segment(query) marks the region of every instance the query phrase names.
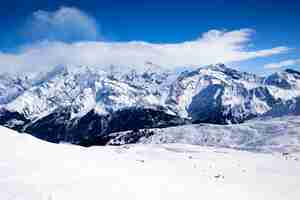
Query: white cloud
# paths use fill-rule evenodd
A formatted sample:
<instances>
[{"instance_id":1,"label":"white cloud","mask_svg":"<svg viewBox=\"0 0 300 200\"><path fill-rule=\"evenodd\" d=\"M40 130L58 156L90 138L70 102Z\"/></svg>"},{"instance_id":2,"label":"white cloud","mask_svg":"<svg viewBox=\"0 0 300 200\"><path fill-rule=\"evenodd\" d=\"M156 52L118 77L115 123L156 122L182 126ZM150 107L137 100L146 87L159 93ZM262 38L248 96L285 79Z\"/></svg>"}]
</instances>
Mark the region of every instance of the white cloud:
<instances>
[{"instance_id":1,"label":"white cloud","mask_svg":"<svg viewBox=\"0 0 300 200\"><path fill-rule=\"evenodd\" d=\"M25 36L28 40L33 41L40 41L44 40L53 41L64 41L66 42L82 40L96 40L98 36L97 27L95 20L90 16L84 12L78 9L71 7L62 7L57 10L52 12L40 10L33 13L31 17L28 19L24 29L23 30Z\"/></svg>"},{"instance_id":2,"label":"white cloud","mask_svg":"<svg viewBox=\"0 0 300 200\"><path fill-rule=\"evenodd\" d=\"M56 65L66 65L70 66L87 65L101 68L105 68L112 64L120 67L124 69L131 67L142 69L145 67L145 63L150 62L167 69L173 69L177 67L189 66L193 67L221 62L226 63L270 56L287 52L290 49L286 47L277 47L253 51L249 50L248 48L251 37L254 31L249 29L243 29L239 30L229 31L212 30L205 33L197 39L192 41L187 41L180 43L175 43L157 44L139 41L125 42L78 42L74 43L54 42L43 42L25 47L15 54L10 54L0 53L0 65L2 71L8 70L15 72L47 70Z\"/></svg>"},{"instance_id":3,"label":"white cloud","mask_svg":"<svg viewBox=\"0 0 300 200\"><path fill-rule=\"evenodd\" d=\"M277 63L271 63L264 65L264 68L269 69L276 69L284 67L288 67L298 65L300 65L300 59L289 59L291 60L287 60L281 61Z\"/></svg>"}]
</instances>

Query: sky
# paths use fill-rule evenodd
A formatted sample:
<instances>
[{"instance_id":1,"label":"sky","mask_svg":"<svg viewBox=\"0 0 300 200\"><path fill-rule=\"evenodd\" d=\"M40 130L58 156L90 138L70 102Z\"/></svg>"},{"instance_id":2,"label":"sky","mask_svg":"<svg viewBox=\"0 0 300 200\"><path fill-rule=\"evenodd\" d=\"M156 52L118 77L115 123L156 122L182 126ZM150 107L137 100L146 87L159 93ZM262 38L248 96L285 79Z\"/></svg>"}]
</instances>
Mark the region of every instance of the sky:
<instances>
[{"instance_id":1,"label":"sky","mask_svg":"<svg viewBox=\"0 0 300 200\"><path fill-rule=\"evenodd\" d=\"M236 1L214 0L204 1L188 0L182 1L172 0L127 0L42 0L12 0L3 2L0 9L0 72L22 72L47 70L56 65L86 65L104 68L111 65L116 65L123 69L131 67L142 69L149 66L145 63L150 63L168 69L174 69L187 66L194 67L222 62L241 70L262 74L269 73L286 68L300 69L300 28L299 24L300 16L300 2L289 0L282 1L268 0L250 0Z\"/></svg>"}]
</instances>

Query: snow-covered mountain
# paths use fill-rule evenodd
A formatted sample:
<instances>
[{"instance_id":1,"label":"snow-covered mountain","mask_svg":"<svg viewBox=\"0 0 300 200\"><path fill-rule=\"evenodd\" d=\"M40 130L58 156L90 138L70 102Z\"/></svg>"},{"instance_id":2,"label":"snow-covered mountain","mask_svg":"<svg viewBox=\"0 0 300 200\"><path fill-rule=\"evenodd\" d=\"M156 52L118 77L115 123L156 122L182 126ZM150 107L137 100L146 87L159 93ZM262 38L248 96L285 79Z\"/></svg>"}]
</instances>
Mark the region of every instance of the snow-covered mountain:
<instances>
[{"instance_id":1,"label":"snow-covered mountain","mask_svg":"<svg viewBox=\"0 0 300 200\"><path fill-rule=\"evenodd\" d=\"M176 115L173 111L164 106L164 99L167 97L172 76L165 72L160 73L147 71L140 73L133 71L121 74L114 74L91 69L87 67L81 67L73 69L69 69L65 67L56 67L54 70L48 73L36 75L32 81L32 86L7 103L2 105L0 116L0 123L8 127L13 128L22 132L25 131L43 139L54 142L64 141L75 142L92 135L100 135L110 132L149 127L162 127L181 124L185 123L185 120Z\"/></svg>"},{"instance_id":2,"label":"snow-covered mountain","mask_svg":"<svg viewBox=\"0 0 300 200\"><path fill-rule=\"evenodd\" d=\"M202 122L222 124L237 123L259 116L277 116L289 114L299 114L300 82L300 73L293 70L287 70L264 77L231 69L222 64L216 64L179 74L155 69L139 72L134 70L121 73L105 72L87 67L69 68L60 66L47 73L38 74L23 78L5 75L0 76L0 124L20 131L28 132L40 138L53 142L66 141L76 143L94 136L105 135L114 132L147 128L156 128L180 125L192 122Z\"/></svg>"},{"instance_id":3,"label":"snow-covered mountain","mask_svg":"<svg viewBox=\"0 0 300 200\"><path fill-rule=\"evenodd\" d=\"M166 74L145 73L139 74L133 70L130 73L116 76L100 71L94 71L87 67L82 67L70 70L65 67L58 67L48 73L40 75L33 80L34 83L32 87L25 91L7 104L5 106L6 110L17 112L30 119L36 119L51 113L56 109L70 107L71 109L72 118L83 116L88 112L93 109L100 114L105 114L129 107L149 107L161 105L161 95L164 95L163 92L167 92L165 88L160 87Z\"/></svg>"},{"instance_id":4,"label":"snow-covered mountain","mask_svg":"<svg viewBox=\"0 0 300 200\"><path fill-rule=\"evenodd\" d=\"M172 85L168 101L171 104L185 116L190 116L195 121L213 123L221 123L221 124L242 122L247 119L262 115L271 110L276 105L290 100L300 95L300 75L294 71L288 70L265 77L260 77L253 74L237 71L226 67L225 65L220 64L218 65L213 65L190 72L181 74L178 78ZM284 86L283 82L286 82Z\"/></svg>"}]
</instances>

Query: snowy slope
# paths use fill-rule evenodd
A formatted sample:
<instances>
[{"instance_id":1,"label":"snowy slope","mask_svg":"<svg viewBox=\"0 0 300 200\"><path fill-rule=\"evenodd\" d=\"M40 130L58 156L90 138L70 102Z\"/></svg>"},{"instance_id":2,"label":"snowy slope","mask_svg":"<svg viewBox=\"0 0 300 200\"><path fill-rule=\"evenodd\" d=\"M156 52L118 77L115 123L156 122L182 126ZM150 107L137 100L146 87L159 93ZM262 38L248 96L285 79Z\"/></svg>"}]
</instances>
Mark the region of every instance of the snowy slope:
<instances>
[{"instance_id":1,"label":"snowy slope","mask_svg":"<svg viewBox=\"0 0 300 200\"><path fill-rule=\"evenodd\" d=\"M0 127L0 144L2 149L0 153L0 199L11 200L64 200L68 199L77 200L87 199L91 200L96 199L114 200L125 199L135 200L196 199L204 199L217 200L221 199L242 200L264 200L268 199L277 200L287 199L292 200L298 200L300 195L300 169L299 154L292 154L285 156L278 154L263 154L238 151L227 149L219 149L179 144L157 145L134 145L119 147L103 147L85 148L76 146L60 144L53 144L42 141L25 134L19 134L6 128Z\"/></svg>"},{"instance_id":2,"label":"snowy slope","mask_svg":"<svg viewBox=\"0 0 300 200\"><path fill-rule=\"evenodd\" d=\"M24 76L13 75L9 74L1 74L0 77L0 106L9 102L13 100L20 95L31 86L31 83L28 77Z\"/></svg>"},{"instance_id":3,"label":"snowy slope","mask_svg":"<svg viewBox=\"0 0 300 200\"><path fill-rule=\"evenodd\" d=\"M273 106L271 110L265 113L263 116L280 117L290 115L299 116L300 114L300 97L297 97L286 101L284 101Z\"/></svg>"},{"instance_id":4,"label":"snowy slope","mask_svg":"<svg viewBox=\"0 0 300 200\"><path fill-rule=\"evenodd\" d=\"M223 147L246 150L265 152L300 152L300 116L296 116L276 118L266 118L249 121L242 124L224 125L202 124L189 125L173 127L161 129L147 129L136 131L130 131L110 134L108 144L114 144L114 145L130 143L160 144L173 143L180 143L206 146Z\"/></svg>"}]
</instances>

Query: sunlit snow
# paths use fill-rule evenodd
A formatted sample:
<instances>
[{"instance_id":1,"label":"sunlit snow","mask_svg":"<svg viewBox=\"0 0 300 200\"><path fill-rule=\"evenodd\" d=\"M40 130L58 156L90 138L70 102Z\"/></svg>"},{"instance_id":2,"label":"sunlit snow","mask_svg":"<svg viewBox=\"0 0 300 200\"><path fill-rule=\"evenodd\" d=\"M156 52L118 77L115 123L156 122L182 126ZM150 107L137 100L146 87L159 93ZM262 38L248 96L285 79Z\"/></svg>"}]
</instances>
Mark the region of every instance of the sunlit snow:
<instances>
[{"instance_id":1,"label":"sunlit snow","mask_svg":"<svg viewBox=\"0 0 300 200\"><path fill-rule=\"evenodd\" d=\"M300 167L299 154L295 153L289 154L281 154L277 153L269 154L256 153L218 148L213 148L179 144L141 145L129 145L118 147L112 147L108 146L87 148L63 144L53 144L42 141L26 134L20 134L6 128L0 127L0 199L7 200L57 200L107 199L150 200L198 199L262 200L298 200L300 195Z\"/></svg>"}]
</instances>

